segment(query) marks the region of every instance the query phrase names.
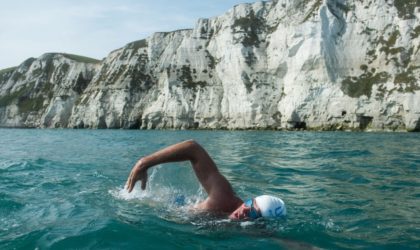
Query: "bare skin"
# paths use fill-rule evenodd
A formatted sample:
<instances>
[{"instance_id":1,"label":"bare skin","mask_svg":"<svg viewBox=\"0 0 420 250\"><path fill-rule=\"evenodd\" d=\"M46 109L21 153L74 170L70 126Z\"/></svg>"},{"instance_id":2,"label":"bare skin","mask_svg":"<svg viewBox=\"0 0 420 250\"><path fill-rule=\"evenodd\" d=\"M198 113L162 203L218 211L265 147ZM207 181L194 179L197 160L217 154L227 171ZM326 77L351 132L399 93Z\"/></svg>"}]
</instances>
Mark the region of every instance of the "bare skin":
<instances>
[{"instance_id":1,"label":"bare skin","mask_svg":"<svg viewBox=\"0 0 420 250\"><path fill-rule=\"evenodd\" d=\"M155 165L172 162L186 161L190 161L194 171L198 179L208 195L206 199L195 207L196 209L218 213L228 213L230 219L242 219L246 218L251 208L245 206L243 201L237 197L228 181L218 170L217 166L202 146L193 140L189 140L168 147L158 151L148 156L141 158L133 167L126 183L126 189L131 193L137 181L141 181L141 187L144 191L148 179L147 170Z\"/></svg>"}]
</instances>

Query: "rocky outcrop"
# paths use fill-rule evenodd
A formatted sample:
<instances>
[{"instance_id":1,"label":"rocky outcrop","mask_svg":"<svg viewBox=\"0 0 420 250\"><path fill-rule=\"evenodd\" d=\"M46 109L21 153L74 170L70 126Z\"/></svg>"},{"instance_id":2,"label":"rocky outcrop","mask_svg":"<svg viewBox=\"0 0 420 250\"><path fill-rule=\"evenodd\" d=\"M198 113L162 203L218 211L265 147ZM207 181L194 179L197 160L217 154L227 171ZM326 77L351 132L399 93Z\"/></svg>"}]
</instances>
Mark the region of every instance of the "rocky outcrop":
<instances>
[{"instance_id":1,"label":"rocky outcrop","mask_svg":"<svg viewBox=\"0 0 420 250\"><path fill-rule=\"evenodd\" d=\"M67 127L72 113L72 108L76 106L85 90L91 81L96 71L97 61L92 59L66 54L54 54L50 53L44 55L37 59L32 58L28 59L18 67L0 71L0 125L4 127Z\"/></svg>"},{"instance_id":2,"label":"rocky outcrop","mask_svg":"<svg viewBox=\"0 0 420 250\"><path fill-rule=\"evenodd\" d=\"M199 20L193 29L162 33L156 33L147 39L134 42L112 52L101 61L65 54L46 54L37 59L29 59L18 67L0 71L0 126L15 127L125 128L157 129L162 128L189 129L256 129L397 130L420 131L420 8L416 0L398 1L374 0L370 1L318 0L280 0L237 5L222 16Z\"/></svg>"}]
</instances>

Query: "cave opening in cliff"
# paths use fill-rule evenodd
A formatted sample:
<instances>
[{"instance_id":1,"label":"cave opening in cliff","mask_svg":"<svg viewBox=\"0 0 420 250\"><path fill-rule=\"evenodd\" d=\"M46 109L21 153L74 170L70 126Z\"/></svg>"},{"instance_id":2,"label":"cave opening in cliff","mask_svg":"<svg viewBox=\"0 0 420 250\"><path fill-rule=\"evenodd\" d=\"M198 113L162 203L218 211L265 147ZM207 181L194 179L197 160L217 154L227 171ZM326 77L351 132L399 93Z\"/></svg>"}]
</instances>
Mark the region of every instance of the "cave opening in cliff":
<instances>
[{"instance_id":1,"label":"cave opening in cliff","mask_svg":"<svg viewBox=\"0 0 420 250\"><path fill-rule=\"evenodd\" d=\"M416 125L413 131L414 132L420 132L420 117L417 121Z\"/></svg>"},{"instance_id":2,"label":"cave opening in cliff","mask_svg":"<svg viewBox=\"0 0 420 250\"><path fill-rule=\"evenodd\" d=\"M364 130L369 126L370 126L373 120L373 117L367 116L360 116L358 117L359 125L359 129Z\"/></svg>"},{"instance_id":3,"label":"cave opening in cliff","mask_svg":"<svg viewBox=\"0 0 420 250\"><path fill-rule=\"evenodd\" d=\"M300 129L306 130L307 127L306 122L295 122L294 125L295 126L292 128L297 129L302 130Z\"/></svg>"}]
</instances>

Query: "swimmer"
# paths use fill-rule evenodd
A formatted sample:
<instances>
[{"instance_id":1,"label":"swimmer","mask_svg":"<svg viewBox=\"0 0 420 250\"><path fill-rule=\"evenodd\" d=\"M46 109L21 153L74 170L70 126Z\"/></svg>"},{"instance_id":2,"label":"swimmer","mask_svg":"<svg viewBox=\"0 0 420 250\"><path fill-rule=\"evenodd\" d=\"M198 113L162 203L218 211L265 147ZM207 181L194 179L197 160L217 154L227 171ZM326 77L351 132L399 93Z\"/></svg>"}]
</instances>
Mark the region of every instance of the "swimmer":
<instances>
[{"instance_id":1,"label":"swimmer","mask_svg":"<svg viewBox=\"0 0 420 250\"><path fill-rule=\"evenodd\" d=\"M196 205L195 209L217 213L224 213L229 214L229 218L234 220L249 219L255 219L261 217L281 217L286 215L286 208L284 202L279 198L268 195L263 195L244 201L238 197L236 195L227 179L220 173L215 163L203 147L193 140L188 140L168 147L140 159L133 167L126 183L125 188L131 193L137 181L141 181L141 189L145 190L148 177L147 170L155 165L172 162L186 161L190 161L194 171L199 181L209 196L202 202Z\"/></svg>"}]
</instances>

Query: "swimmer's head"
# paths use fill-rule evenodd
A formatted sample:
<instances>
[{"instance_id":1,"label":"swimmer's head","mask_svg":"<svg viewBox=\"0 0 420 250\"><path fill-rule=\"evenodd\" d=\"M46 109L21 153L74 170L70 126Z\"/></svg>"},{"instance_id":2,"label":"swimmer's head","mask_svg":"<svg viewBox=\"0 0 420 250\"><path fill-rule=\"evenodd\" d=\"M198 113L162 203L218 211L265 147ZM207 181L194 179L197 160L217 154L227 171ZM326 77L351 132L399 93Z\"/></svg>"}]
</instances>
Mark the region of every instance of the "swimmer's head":
<instances>
[{"instance_id":1,"label":"swimmer's head","mask_svg":"<svg viewBox=\"0 0 420 250\"><path fill-rule=\"evenodd\" d=\"M262 216L263 217L281 217L286 215L286 208L284 202L279 198L273 196L267 195L262 195L257 197L256 196L255 201L259 209Z\"/></svg>"},{"instance_id":2,"label":"swimmer's head","mask_svg":"<svg viewBox=\"0 0 420 250\"><path fill-rule=\"evenodd\" d=\"M234 219L247 219L245 218L255 219L260 217L271 218L281 217L286 215L286 208L284 202L279 198L273 196L267 195L262 195L246 201L228 217Z\"/></svg>"}]
</instances>

